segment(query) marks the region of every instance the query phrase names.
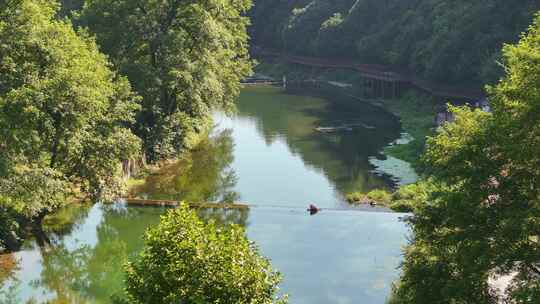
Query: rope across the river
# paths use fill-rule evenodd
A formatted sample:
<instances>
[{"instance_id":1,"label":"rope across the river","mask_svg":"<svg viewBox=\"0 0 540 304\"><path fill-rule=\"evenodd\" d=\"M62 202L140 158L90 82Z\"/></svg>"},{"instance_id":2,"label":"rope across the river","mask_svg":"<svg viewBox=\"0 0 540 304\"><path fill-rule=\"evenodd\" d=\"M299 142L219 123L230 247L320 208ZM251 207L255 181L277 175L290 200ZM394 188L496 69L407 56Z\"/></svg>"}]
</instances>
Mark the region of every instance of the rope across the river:
<instances>
[{"instance_id":1,"label":"rope across the river","mask_svg":"<svg viewBox=\"0 0 540 304\"><path fill-rule=\"evenodd\" d=\"M265 209L278 209L296 211L308 212L312 214L316 214L323 211L343 212L366 211L370 209L352 208L319 208L312 204L307 207L294 206L290 205L251 204L239 203L227 203L205 202L186 202L186 204L192 208L213 209L236 210ZM133 198L128 198L124 200L128 205L139 206L173 207L177 207L182 203L178 201L168 200L156 200Z\"/></svg>"}]
</instances>

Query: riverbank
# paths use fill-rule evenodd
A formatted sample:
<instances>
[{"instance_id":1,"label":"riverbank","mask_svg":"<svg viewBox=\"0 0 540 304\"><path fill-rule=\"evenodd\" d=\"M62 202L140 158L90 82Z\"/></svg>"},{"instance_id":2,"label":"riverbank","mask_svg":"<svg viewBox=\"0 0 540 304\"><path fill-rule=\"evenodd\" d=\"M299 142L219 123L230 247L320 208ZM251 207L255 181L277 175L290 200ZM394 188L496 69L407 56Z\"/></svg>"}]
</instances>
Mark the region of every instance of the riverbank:
<instances>
[{"instance_id":1,"label":"riverbank","mask_svg":"<svg viewBox=\"0 0 540 304\"><path fill-rule=\"evenodd\" d=\"M395 116L400 120L404 134L401 138L392 143L381 152L385 155L409 163L417 171L421 170L420 158L424 148L427 136L433 135L436 115L440 110L445 108L444 101L440 101L427 95L412 91L408 91L397 99L375 99L371 100L356 98L355 101L360 100L382 108ZM326 69L308 68L301 66L282 64L278 62L271 63L261 63L254 69L259 73L280 79L286 74L289 81L310 79L328 83L341 92L355 97L360 90L358 85L360 77L355 72L341 69L332 70ZM393 164L385 166L394 168L403 164L393 160ZM378 160L375 164L384 170L384 165ZM390 174L399 172L385 172ZM343 84L338 86L336 83Z\"/></svg>"},{"instance_id":2,"label":"riverbank","mask_svg":"<svg viewBox=\"0 0 540 304\"><path fill-rule=\"evenodd\" d=\"M419 182L399 187L396 191L392 192L380 189L373 190L367 193L355 192L348 194L346 198L349 203L353 205L364 205L381 206L386 207L396 212L405 213L413 213L417 206L423 205L427 202L430 191L433 191L430 187L434 187L429 183L421 181Z\"/></svg>"},{"instance_id":3,"label":"riverbank","mask_svg":"<svg viewBox=\"0 0 540 304\"><path fill-rule=\"evenodd\" d=\"M421 166L420 158L423 153L427 137L434 135L435 122L435 118L441 105L432 98L412 92L408 92L397 99L378 100L382 107L398 117L399 117L404 133L409 134L403 139L384 149L384 153L410 163L418 172Z\"/></svg>"},{"instance_id":4,"label":"riverbank","mask_svg":"<svg viewBox=\"0 0 540 304\"><path fill-rule=\"evenodd\" d=\"M283 292L290 294L292 303L333 304L337 293L343 301L354 303L383 303L400 272L396 270L401 260L399 249L406 243L407 226L398 219L404 215L389 212L383 207L350 206L342 199L344 194L354 190L367 191L387 186L387 180L372 173L368 159L399 134L399 124L384 110L361 103L351 106L344 102L332 103L323 98L285 94L281 88L272 87L260 89L250 87L243 90L237 104L238 109L235 115L229 116L222 112L213 113L215 129L195 147L174 162L164 164L158 169L136 174L129 184L138 188L141 198L195 202L219 202L227 200L249 202L251 209L199 209L201 217L214 220L218 225L232 223L244 226L248 237L258 245L262 252L284 276ZM14 285L13 303L24 303L34 298L51 302L67 299L79 299L85 303L111 303L110 297L123 290L122 266L127 258L139 252L146 228L156 226L166 207L140 207L122 203L114 204L99 203L76 210L65 210L59 219L45 219L62 230L50 234L53 243L44 250L31 238L20 251L13 253L19 266L12 277L0 286L0 293ZM344 122L365 122L371 124L370 119L382 121L375 130L356 126L353 131L325 134L316 131L315 127L321 125L337 125ZM305 211L310 202L325 210L313 218ZM322 271L327 275L314 283L316 288L304 283ZM335 260L335 248L340 248L340 258ZM76 221L69 225L68 216ZM315 269L313 263L324 266Z\"/></svg>"}]
</instances>

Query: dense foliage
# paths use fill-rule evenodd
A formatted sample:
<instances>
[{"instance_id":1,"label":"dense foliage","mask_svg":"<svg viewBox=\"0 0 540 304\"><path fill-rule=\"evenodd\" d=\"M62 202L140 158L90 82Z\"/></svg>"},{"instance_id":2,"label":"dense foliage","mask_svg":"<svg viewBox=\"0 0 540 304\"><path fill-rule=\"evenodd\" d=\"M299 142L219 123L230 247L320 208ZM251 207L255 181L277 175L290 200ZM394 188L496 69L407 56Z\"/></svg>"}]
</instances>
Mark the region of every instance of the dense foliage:
<instances>
[{"instance_id":1,"label":"dense foliage","mask_svg":"<svg viewBox=\"0 0 540 304\"><path fill-rule=\"evenodd\" d=\"M66 17L73 18L75 14L79 12L83 7L85 2L85 0L60 0L61 6L58 15L62 17Z\"/></svg>"},{"instance_id":2,"label":"dense foliage","mask_svg":"<svg viewBox=\"0 0 540 304\"><path fill-rule=\"evenodd\" d=\"M61 208L66 202L67 189L69 189L69 185L59 173L49 168L24 168L13 171L9 177L0 178L0 211L2 211L0 217L0 251L7 249L14 249L18 247L26 235L26 225L33 225L34 233L38 234L38 241L44 241L39 237L44 236L40 226L45 215L49 214Z\"/></svg>"},{"instance_id":3,"label":"dense foliage","mask_svg":"<svg viewBox=\"0 0 540 304\"><path fill-rule=\"evenodd\" d=\"M540 293L540 16L517 45L508 45L500 52L502 42L513 42L540 7L537 0L508 1L377 0L258 0L251 13L255 22L251 28L256 44L298 54L354 58L360 61L404 66L430 79L477 84L495 79L504 71L507 77L488 89L493 113L451 106L456 119L430 138L424 160L430 178L392 194L373 192L370 198L387 202L399 210L415 211L408 221L415 235L406 250L402 276L394 296L399 303L496 303L502 300L512 303L539 303ZM48 241L41 227L45 216L62 208L74 195L102 199L115 197L122 191L121 162L136 156L152 161L173 157L196 143L199 135L209 128L211 112L217 108L231 111L240 88L240 80L250 72L251 64L247 52L248 0L86 0L64 0L61 7L55 0L0 0L0 251L17 249L30 230L40 243ZM133 303L259 303L286 302L276 298L279 276L246 238L243 228L202 222L193 212L183 207L166 215L159 226L147 233L145 250L127 268L125 301ZM234 174L226 171L231 143L224 140L222 159L198 158L213 169L210 182L197 184L211 198L232 187ZM500 294L489 281L508 276L511 284ZM181 183L199 173L188 169L176 182ZM87 27L75 30L70 18ZM222 195L227 200L235 199L233 192Z\"/></svg>"},{"instance_id":4,"label":"dense foliage","mask_svg":"<svg viewBox=\"0 0 540 304\"><path fill-rule=\"evenodd\" d=\"M254 43L269 48L282 49L292 53L322 56L355 58L366 63L377 63L390 64L408 68L429 79L464 84L477 84L496 80L503 73L496 61L500 56L500 50L504 42L514 42L518 36L531 22L534 13L540 9L540 2L533 0L508 1L504 0L475 1L411 0L295 0L291 1L257 0L251 13L254 23L251 29Z\"/></svg>"},{"instance_id":5,"label":"dense foliage","mask_svg":"<svg viewBox=\"0 0 540 304\"><path fill-rule=\"evenodd\" d=\"M244 228L234 225L224 227L217 225L212 221L206 223L197 217L196 213L184 206L163 216L159 225L146 233L145 247L134 262L128 264L126 284L127 303L192 303L271 304L276 300L280 303L285 303L286 299L276 299L277 285L280 280L280 275L272 270L268 260L260 256L256 247L246 239Z\"/></svg>"},{"instance_id":6,"label":"dense foliage","mask_svg":"<svg viewBox=\"0 0 540 304\"><path fill-rule=\"evenodd\" d=\"M436 190L433 183L429 180L421 180L416 183L402 186L392 193L386 190L380 189L376 189L366 193L358 192L354 192L347 194L346 199L350 204L370 204L375 203L389 208L397 212L408 213L415 212L415 210L428 202L432 191Z\"/></svg>"},{"instance_id":7,"label":"dense foliage","mask_svg":"<svg viewBox=\"0 0 540 304\"><path fill-rule=\"evenodd\" d=\"M404 270L396 296L400 303L498 303L502 298L509 303L540 303L540 180L540 47L540 14L534 24L517 45L505 45L503 52L507 76L495 86L489 88L492 114L466 108L452 108L457 117L455 122L444 126L435 137L429 139L425 160L433 178L428 203L417 205L414 217L409 220L414 233L414 240L405 253ZM510 283L507 289L497 291L490 282L501 277L507 277Z\"/></svg>"},{"instance_id":8,"label":"dense foliage","mask_svg":"<svg viewBox=\"0 0 540 304\"><path fill-rule=\"evenodd\" d=\"M58 7L54 1L23 0L14 2L3 10L4 15L0 21L0 112L0 202L2 208L16 213L27 222L34 222L38 225L46 214L58 209L65 201L65 196L73 191L95 198L102 198L116 193L121 189L120 162L138 153L139 141L127 127L134 120L134 112L138 107L136 96L132 94L128 81L111 71L106 57L100 53L93 39L84 31L75 32L69 21L55 19Z\"/></svg>"},{"instance_id":9,"label":"dense foliage","mask_svg":"<svg viewBox=\"0 0 540 304\"><path fill-rule=\"evenodd\" d=\"M61 5L54 0L11 0L0 2L0 132L0 208L4 211L0 219L0 248L12 247L23 239L26 225L40 227L44 216L62 207L70 196L97 199L117 198L123 189L121 162L135 158L145 158L152 161L175 157L198 140L198 135L210 128L210 113L217 108L231 111L240 88L240 80L251 71L247 51L247 18L243 15L251 5L250 0L176 1L154 1L62 0ZM97 38L93 37L87 29L78 27L86 24ZM108 58L99 51L106 51ZM137 92L132 92L131 83Z\"/></svg>"},{"instance_id":10,"label":"dense foliage","mask_svg":"<svg viewBox=\"0 0 540 304\"><path fill-rule=\"evenodd\" d=\"M243 14L250 8L251 0L227 0L191 1L171 0L164 1L148 0L140 1L120 0L87 0L80 22L88 27L96 35L102 50L111 57L117 68L129 78L135 89L143 98L141 110L138 114L135 132L143 141L147 158L151 161L177 156L179 151L192 147L198 134L208 129L211 112L217 108L231 110L240 88L240 81L251 71L247 53L247 38L246 27L249 21Z\"/></svg>"}]
</instances>

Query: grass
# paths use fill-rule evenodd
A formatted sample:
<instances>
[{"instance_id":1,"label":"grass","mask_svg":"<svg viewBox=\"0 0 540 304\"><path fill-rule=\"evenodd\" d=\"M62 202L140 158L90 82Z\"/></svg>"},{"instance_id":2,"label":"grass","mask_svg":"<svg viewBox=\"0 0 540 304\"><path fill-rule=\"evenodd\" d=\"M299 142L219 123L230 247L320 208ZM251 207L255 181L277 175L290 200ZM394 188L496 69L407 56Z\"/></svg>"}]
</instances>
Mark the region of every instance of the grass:
<instances>
[{"instance_id":1,"label":"grass","mask_svg":"<svg viewBox=\"0 0 540 304\"><path fill-rule=\"evenodd\" d=\"M434 185L427 181L421 181L416 183L400 187L395 192L391 193L389 191L381 189L376 189L369 192L367 194L359 192L354 192L346 196L347 201L352 204L365 204L370 202L368 201L374 201L378 204L392 209L393 211L407 213L412 212L419 206L425 205L429 198L429 193L434 191Z\"/></svg>"},{"instance_id":2,"label":"grass","mask_svg":"<svg viewBox=\"0 0 540 304\"><path fill-rule=\"evenodd\" d=\"M347 195L346 198L347 201L352 204L365 204L371 202L376 202L378 205L387 206L392 202L392 194L385 190L380 189L376 189L366 193L358 192L354 192Z\"/></svg>"},{"instance_id":3,"label":"grass","mask_svg":"<svg viewBox=\"0 0 540 304\"><path fill-rule=\"evenodd\" d=\"M128 178L127 185L128 191L132 191L131 190L141 186L145 184L145 179L143 178L130 178L129 180Z\"/></svg>"},{"instance_id":4,"label":"grass","mask_svg":"<svg viewBox=\"0 0 540 304\"><path fill-rule=\"evenodd\" d=\"M417 170L420 165L420 158L424 150L427 136L433 135L433 129L435 126L435 119L439 105L431 98L410 92L405 94L402 98L395 100L380 100L383 107L401 119L402 127L404 131L412 136L413 140L407 144L388 146L384 151L386 154L408 162L412 164Z\"/></svg>"}]
</instances>

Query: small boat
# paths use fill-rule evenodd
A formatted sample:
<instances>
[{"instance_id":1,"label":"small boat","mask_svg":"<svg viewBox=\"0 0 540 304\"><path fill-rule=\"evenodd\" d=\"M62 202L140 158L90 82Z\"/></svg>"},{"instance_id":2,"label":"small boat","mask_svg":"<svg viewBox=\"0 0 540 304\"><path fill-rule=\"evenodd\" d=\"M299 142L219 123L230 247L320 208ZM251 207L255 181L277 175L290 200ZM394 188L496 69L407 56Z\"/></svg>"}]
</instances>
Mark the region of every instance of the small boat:
<instances>
[{"instance_id":1,"label":"small boat","mask_svg":"<svg viewBox=\"0 0 540 304\"><path fill-rule=\"evenodd\" d=\"M356 123L344 124L340 126L330 127L325 127L319 126L321 127L316 127L315 130L321 133L333 133L346 131L348 132L353 131L353 128L358 127L363 128L369 130L374 130L377 128L374 126L372 126L362 122L358 122L360 123Z\"/></svg>"},{"instance_id":2,"label":"small boat","mask_svg":"<svg viewBox=\"0 0 540 304\"><path fill-rule=\"evenodd\" d=\"M345 126L350 127L360 127L365 129L372 130L376 129L376 127L369 125L365 123L356 123L354 124L349 124Z\"/></svg>"},{"instance_id":3,"label":"small boat","mask_svg":"<svg viewBox=\"0 0 540 304\"><path fill-rule=\"evenodd\" d=\"M375 127L370 125L364 124L362 124L362 127L369 130L373 130L377 128Z\"/></svg>"}]
</instances>

